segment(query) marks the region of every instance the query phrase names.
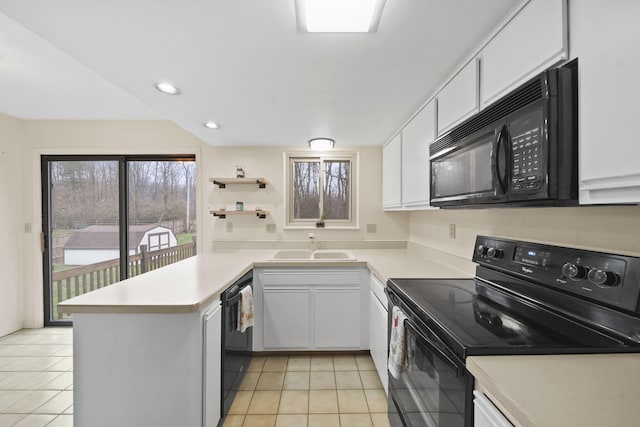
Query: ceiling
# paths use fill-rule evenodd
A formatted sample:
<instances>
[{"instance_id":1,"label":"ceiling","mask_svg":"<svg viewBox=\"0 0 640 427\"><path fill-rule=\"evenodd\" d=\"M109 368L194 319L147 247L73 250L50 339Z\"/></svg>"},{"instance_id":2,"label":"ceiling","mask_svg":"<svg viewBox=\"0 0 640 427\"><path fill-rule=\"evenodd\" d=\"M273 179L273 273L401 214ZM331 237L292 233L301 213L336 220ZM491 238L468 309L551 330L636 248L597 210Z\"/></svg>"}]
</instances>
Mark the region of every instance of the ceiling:
<instances>
[{"instance_id":1,"label":"ceiling","mask_svg":"<svg viewBox=\"0 0 640 427\"><path fill-rule=\"evenodd\" d=\"M518 2L514 0L387 0L376 34L306 34L297 32L294 0L55 0L0 0L0 112L24 119L169 119L211 145L300 145L315 137L332 137L339 146L383 144L406 121L450 73ZM179 96L166 96L154 89L153 83L166 80L178 85L183 93ZM209 130L201 125L209 119L221 124L221 129Z\"/></svg>"}]
</instances>

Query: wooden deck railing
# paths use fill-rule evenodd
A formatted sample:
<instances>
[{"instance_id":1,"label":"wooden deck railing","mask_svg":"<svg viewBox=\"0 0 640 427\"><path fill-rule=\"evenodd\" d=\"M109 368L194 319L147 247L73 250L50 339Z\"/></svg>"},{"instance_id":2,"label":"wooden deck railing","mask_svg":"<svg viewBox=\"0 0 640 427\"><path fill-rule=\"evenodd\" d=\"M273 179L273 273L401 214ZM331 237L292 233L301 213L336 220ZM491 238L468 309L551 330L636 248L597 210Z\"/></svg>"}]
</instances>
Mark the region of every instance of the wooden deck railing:
<instances>
[{"instance_id":1,"label":"wooden deck railing","mask_svg":"<svg viewBox=\"0 0 640 427\"><path fill-rule=\"evenodd\" d=\"M54 272L52 276L52 289L53 309L53 320L60 320L69 316L58 312L57 307L58 302L116 283L120 280L120 259L114 259L101 262ZM193 242L155 251L147 251L146 245L141 245L141 253L129 256L128 264L129 278L188 258L196 254L196 243L194 238Z\"/></svg>"}]
</instances>

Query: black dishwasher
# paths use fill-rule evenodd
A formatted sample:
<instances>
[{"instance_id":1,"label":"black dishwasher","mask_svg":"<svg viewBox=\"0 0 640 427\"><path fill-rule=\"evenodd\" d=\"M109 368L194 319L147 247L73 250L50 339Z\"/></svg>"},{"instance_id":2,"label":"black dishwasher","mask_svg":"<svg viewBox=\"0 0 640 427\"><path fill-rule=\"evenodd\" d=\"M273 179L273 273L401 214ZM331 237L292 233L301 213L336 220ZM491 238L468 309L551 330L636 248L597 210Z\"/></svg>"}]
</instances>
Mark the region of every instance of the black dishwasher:
<instances>
[{"instance_id":1,"label":"black dishwasher","mask_svg":"<svg viewBox=\"0 0 640 427\"><path fill-rule=\"evenodd\" d=\"M253 274L252 269L221 294L221 302L223 311L222 324L222 395L221 419L225 419L230 407L248 368L252 354L252 343L253 327L249 327L242 334L239 329L239 305L241 301L240 292L247 286L252 287Z\"/></svg>"}]
</instances>

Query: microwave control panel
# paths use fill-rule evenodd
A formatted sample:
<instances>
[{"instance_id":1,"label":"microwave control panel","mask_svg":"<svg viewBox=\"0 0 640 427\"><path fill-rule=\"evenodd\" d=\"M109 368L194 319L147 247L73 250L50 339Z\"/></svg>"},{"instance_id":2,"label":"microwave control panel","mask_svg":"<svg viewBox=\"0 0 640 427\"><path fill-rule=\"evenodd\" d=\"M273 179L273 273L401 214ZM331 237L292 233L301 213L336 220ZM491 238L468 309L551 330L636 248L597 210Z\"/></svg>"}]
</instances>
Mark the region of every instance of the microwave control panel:
<instances>
[{"instance_id":1,"label":"microwave control panel","mask_svg":"<svg viewBox=\"0 0 640 427\"><path fill-rule=\"evenodd\" d=\"M509 127L510 131L510 135L512 159L511 192L519 192L534 193L541 190L545 181L546 168L544 167L543 122L543 115L541 110L535 110L526 115L519 117L511 122Z\"/></svg>"}]
</instances>

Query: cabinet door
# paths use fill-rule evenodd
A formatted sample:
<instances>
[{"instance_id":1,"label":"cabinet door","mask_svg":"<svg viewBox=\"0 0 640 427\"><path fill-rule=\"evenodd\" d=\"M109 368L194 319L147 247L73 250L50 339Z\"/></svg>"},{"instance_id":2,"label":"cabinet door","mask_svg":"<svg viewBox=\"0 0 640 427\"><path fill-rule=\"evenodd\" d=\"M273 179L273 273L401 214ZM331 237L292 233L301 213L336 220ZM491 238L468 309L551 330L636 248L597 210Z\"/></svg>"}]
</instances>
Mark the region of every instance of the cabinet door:
<instances>
[{"instance_id":1,"label":"cabinet door","mask_svg":"<svg viewBox=\"0 0 640 427\"><path fill-rule=\"evenodd\" d=\"M370 352L375 366L386 393L388 394L387 358L387 310L380 302L373 292L371 292L369 306L369 332Z\"/></svg>"},{"instance_id":2,"label":"cabinet door","mask_svg":"<svg viewBox=\"0 0 640 427\"><path fill-rule=\"evenodd\" d=\"M360 314L360 289L356 287L341 288L316 288L314 314L315 312L315 347L319 349L360 348L361 329Z\"/></svg>"},{"instance_id":3,"label":"cabinet door","mask_svg":"<svg viewBox=\"0 0 640 427\"><path fill-rule=\"evenodd\" d=\"M269 349L288 348L302 348L306 349L310 348L309 329L310 287L295 287L277 288L265 287L263 293L263 331L264 347Z\"/></svg>"},{"instance_id":4,"label":"cabinet door","mask_svg":"<svg viewBox=\"0 0 640 427\"><path fill-rule=\"evenodd\" d=\"M420 111L402 131L402 204L406 207L429 207L429 192L430 188L429 175L430 164L429 159L429 145L435 138L435 101L431 101Z\"/></svg>"},{"instance_id":5,"label":"cabinet door","mask_svg":"<svg viewBox=\"0 0 640 427\"><path fill-rule=\"evenodd\" d=\"M637 19L640 14L640 2L616 0L604 2L578 2L572 10L572 23L576 23L576 32L572 32L572 42L578 46L580 87L579 101L580 121L580 144L579 148L580 164L580 204L640 203L640 168L637 163L640 149L637 139L638 101L640 97L640 86L637 79L640 74L640 57L637 53L640 30Z\"/></svg>"},{"instance_id":6,"label":"cabinet door","mask_svg":"<svg viewBox=\"0 0 640 427\"><path fill-rule=\"evenodd\" d=\"M437 126L438 136L442 135L458 124L478 111L478 66L476 60L472 60L441 90L437 96Z\"/></svg>"},{"instance_id":7,"label":"cabinet door","mask_svg":"<svg viewBox=\"0 0 640 427\"><path fill-rule=\"evenodd\" d=\"M567 4L566 0L531 0L517 14L488 44L481 53L481 107L488 105L536 74L558 62L568 57Z\"/></svg>"},{"instance_id":8,"label":"cabinet door","mask_svg":"<svg viewBox=\"0 0 640 427\"><path fill-rule=\"evenodd\" d=\"M221 352L222 312L220 304L219 304L205 312L203 319L203 335L204 340L203 351L203 419L203 426L208 427L217 427L221 414Z\"/></svg>"},{"instance_id":9,"label":"cabinet door","mask_svg":"<svg viewBox=\"0 0 640 427\"><path fill-rule=\"evenodd\" d=\"M383 149L383 208L397 208L401 206L402 200L401 192L402 190L401 170L402 156L402 146L401 135L399 134L388 144Z\"/></svg>"}]
</instances>

